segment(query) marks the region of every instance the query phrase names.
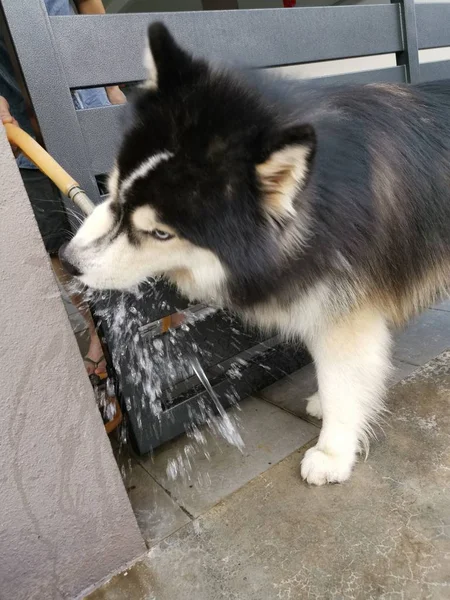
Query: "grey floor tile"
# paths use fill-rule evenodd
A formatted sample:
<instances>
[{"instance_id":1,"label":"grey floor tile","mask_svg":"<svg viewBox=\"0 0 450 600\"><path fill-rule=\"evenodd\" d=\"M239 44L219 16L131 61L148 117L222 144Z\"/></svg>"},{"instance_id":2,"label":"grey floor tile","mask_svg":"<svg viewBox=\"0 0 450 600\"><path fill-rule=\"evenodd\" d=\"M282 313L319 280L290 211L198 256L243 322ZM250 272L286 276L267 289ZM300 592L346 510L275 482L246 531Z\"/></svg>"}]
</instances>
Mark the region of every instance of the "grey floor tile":
<instances>
[{"instance_id":1,"label":"grey floor tile","mask_svg":"<svg viewBox=\"0 0 450 600\"><path fill-rule=\"evenodd\" d=\"M89 347L90 337L88 329L85 329L81 331L76 333L75 332L75 336L80 350L80 352L83 357L87 354Z\"/></svg>"},{"instance_id":2,"label":"grey floor tile","mask_svg":"<svg viewBox=\"0 0 450 600\"><path fill-rule=\"evenodd\" d=\"M75 334L76 333L85 330L87 325L85 320L79 312L77 311L78 312L74 313L68 315L72 328Z\"/></svg>"},{"instance_id":3,"label":"grey floor tile","mask_svg":"<svg viewBox=\"0 0 450 600\"><path fill-rule=\"evenodd\" d=\"M306 413L306 399L317 391L317 383L314 364L312 363L292 374L287 376L268 387L259 393L260 396L270 402L300 417L316 423L318 422Z\"/></svg>"},{"instance_id":4,"label":"grey floor tile","mask_svg":"<svg viewBox=\"0 0 450 600\"><path fill-rule=\"evenodd\" d=\"M306 399L317 390L317 383L314 366L312 363L266 388L259 393L259 396L275 405L315 424L320 426L320 421L310 416L306 413ZM388 384L393 385L408 376L416 370L417 366L393 359L393 370Z\"/></svg>"},{"instance_id":5,"label":"grey floor tile","mask_svg":"<svg viewBox=\"0 0 450 600\"><path fill-rule=\"evenodd\" d=\"M62 301L66 310L69 315L78 312L78 310L74 304L72 303L71 299L66 290L62 285L58 278L55 275L55 279L59 289Z\"/></svg>"},{"instance_id":6,"label":"grey floor tile","mask_svg":"<svg viewBox=\"0 0 450 600\"><path fill-rule=\"evenodd\" d=\"M450 299L449 299L440 303L433 307L436 310L438 310L450 312Z\"/></svg>"},{"instance_id":7,"label":"grey floor tile","mask_svg":"<svg viewBox=\"0 0 450 600\"><path fill-rule=\"evenodd\" d=\"M389 382L390 386L394 385L400 381L411 375L418 367L414 365L400 361L401 360L393 359L393 370L391 374Z\"/></svg>"},{"instance_id":8,"label":"grey floor tile","mask_svg":"<svg viewBox=\"0 0 450 600\"><path fill-rule=\"evenodd\" d=\"M63 300L64 306L68 315L76 314L79 312L76 306L67 298L68 299L63 298Z\"/></svg>"},{"instance_id":9,"label":"grey floor tile","mask_svg":"<svg viewBox=\"0 0 450 600\"><path fill-rule=\"evenodd\" d=\"M241 600L306 599L414 599L447 600L449 595L450 551L450 456L449 452L450 414L448 410L449 369L447 356L432 363L401 384L391 388L389 395L392 422L385 439L373 444L369 459L357 464L351 480L345 484L314 488L300 482L298 468L303 452L296 452L201 516L152 549L146 558L124 575L118 576L89 598L93 600L115 600L121 598L172 600L181 597L185 600L237 599Z\"/></svg>"},{"instance_id":10,"label":"grey floor tile","mask_svg":"<svg viewBox=\"0 0 450 600\"><path fill-rule=\"evenodd\" d=\"M205 429L208 457L200 449L193 457L187 445L189 441L186 437L179 438L169 445L153 458L149 458L141 463L170 493L173 499L192 515L197 516L297 449L318 435L318 428L262 400L250 398L240 403L241 410L234 409L230 412L240 420L240 429L245 445L243 453L213 436ZM186 477L172 480L167 477L167 467L170 462L187 457L195 465L191 476L185 469Z\"/></svg>"},{"instance_id":11,"label":"grey floor tile","mask_svg":"<svg viewBox=\"0 0 450 600\"><path fill-rule=\"evenodd\" d=\"M141 465L134 463L131 474L128 478L127 487L129 498L144 540L150 546L160 541L184 525L190 522L189 518L154 479L149 475Z\"/></svg>"},{"instance_id":12,"label":"grey floor tile","mask_svg":"<svg viewBox=\"0 0 450 600\"><path fill-rule=\"evenodd\" d=\"M450 313L445 311L433 310L427 310L419 317L411 322L407 328L402 332L396 335L395 342L394 358L415 365L423 365L450 347Z\"/></svg>"}]
</instances>

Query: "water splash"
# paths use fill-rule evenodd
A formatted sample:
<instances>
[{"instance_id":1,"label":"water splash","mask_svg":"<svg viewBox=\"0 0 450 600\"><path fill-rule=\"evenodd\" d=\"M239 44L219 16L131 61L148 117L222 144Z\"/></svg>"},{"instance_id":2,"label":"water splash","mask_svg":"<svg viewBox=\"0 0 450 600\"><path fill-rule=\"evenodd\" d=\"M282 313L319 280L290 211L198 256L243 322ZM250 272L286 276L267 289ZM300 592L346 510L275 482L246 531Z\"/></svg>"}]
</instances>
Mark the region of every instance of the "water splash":
<instances>
[{"instance_id":1,"label":"water splash","mask_svg":"<svg viewBox=\"0 0 450 600\"><path fill-rule=\"evenodd\" d=\"M96 315L106 334L107 344L117 380L116 385L128 411L133 414L137 426L143 433L151 427L154 433L160 431L163 412L171 407L171 393L179 383L195 375L208 394L209 400L200 400L193 409L188 409L188 422L184 424L189 441L177 457L168 462L167 474L170 479L192 480L196 456L201 452L208 460L209 456L207 437L198 424L202 421L213 435L242 450L245 445L238 430L239 424L236 417L227 413L210 383L201 363L202 358L208 359L208 350L199 348L190 335L190 326L209 317L217 309L211 308L199 310L196 306L178 312L180 316L176 329L169 329L161 335L165 327L162 319L149 324L147 303L151 301L155 314L160 314L160 309L164 302L155 282L145 289L136 289L124 294L101 293L91 290L85 290L84 295L87 302L96 306ZM235 363L229 370L230 378L239 377L242 365ZM231 392L226 400L234 406L237 400ZM208 483L202 480L202 486Z\"/></svg>"},{"instance_id":2,"label":"water splash","mask_svg":"<svg viewBox=\"0 0 450 600\"><path fill-rule=\"evenodd\" d=\"M216 393L215 393L197 356L191 356L190 362L197 376L207 391L210 397L213 401L219 415L220 415L220 419L214 419L213 423L214 423L216 431L229 443L237 447L242 451L244 447L243 441L234 423L224 409Z\"/></svg>"}]
</instances>

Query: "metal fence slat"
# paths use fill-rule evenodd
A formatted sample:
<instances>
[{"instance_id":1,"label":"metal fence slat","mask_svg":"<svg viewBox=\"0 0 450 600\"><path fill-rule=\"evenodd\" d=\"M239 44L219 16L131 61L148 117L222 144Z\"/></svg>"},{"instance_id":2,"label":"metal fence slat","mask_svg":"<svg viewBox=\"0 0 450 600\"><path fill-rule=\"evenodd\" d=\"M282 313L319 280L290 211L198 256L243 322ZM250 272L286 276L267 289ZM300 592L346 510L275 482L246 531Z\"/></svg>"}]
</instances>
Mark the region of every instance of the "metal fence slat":
<instances>
[{"instance_id":1,"label":"metal fence slat","mask_svg":"<svg viewBox=\"0 0 450 600\"><path fill-rule=\"evenodd\" d=\"M432 4L426 4L416 4L415 8L416 12L418 35L418 45L420 49L444 47L445 46L450 46L450 3Z\"/></svg>"},{"instance_id":2,"label":"metal fence slat","mask_svg":"<svg viewBox=\"0 0 450 600\"><path fill-rule=\"evenodd\" d=\"M244 63L256 67L277 66L403 51L399 4L379 5L276 9L107 15L95 16L51 17L51 24L70 87L86 87L101 84L142 80L146 76L141 58L148 25L153 21L165 21L180 43L193 52L213 59Z\"/></svg>"},{"instance_id":3,"label":"metal fence slat","mask_svg":"<svg viewBox=\"0 0 450 600\"><path fill-rule=\"evenodd\" d=\"M421 64L421 81L428 82L446 79L450 79L450 60L445 61L441 61L425 63Z\"/></svg>"}]
</instances>

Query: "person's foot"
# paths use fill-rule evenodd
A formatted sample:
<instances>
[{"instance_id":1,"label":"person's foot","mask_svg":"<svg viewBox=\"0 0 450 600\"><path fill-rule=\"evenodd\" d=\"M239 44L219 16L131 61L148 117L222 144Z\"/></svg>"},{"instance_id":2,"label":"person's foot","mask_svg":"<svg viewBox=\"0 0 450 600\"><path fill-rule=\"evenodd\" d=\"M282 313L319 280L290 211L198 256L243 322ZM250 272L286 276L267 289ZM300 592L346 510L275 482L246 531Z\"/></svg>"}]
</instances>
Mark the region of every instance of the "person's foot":
<instances>
[{"instance_id":1,"label":"person's foot","mask_svg":"<svg viewBox=\"0 0 450 600\"><path fill-rule=\"evenodd\" d=\"M106 362L101 344L97 334L91 335L89 348L84 360L85 365L88 375L100 375L106 373Z\"/></svg>"}]
</instances>

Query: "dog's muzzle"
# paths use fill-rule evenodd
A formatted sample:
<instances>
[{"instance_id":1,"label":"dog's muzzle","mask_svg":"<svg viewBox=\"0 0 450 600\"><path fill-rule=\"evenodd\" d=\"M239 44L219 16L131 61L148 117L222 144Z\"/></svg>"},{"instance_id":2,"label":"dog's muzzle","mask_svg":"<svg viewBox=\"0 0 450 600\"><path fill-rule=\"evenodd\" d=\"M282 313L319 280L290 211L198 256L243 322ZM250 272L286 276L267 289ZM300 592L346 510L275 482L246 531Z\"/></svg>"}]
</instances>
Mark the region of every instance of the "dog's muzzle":
<instances>
[{"instance_id":1,"label":"dog's muzzle","mask_svg":"<svg viewBox=\"0 0 450 600\"><path fill-rule=\"evenodd\" d=\"M70 275L74 277L78 277L82 274L78 267L72 263L69 259L67 255L67 249L68 243L64 243L60 248L58 254L61 264L64 270Z\"/></svg>"}]
</instances>

